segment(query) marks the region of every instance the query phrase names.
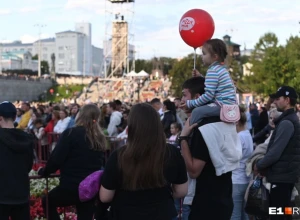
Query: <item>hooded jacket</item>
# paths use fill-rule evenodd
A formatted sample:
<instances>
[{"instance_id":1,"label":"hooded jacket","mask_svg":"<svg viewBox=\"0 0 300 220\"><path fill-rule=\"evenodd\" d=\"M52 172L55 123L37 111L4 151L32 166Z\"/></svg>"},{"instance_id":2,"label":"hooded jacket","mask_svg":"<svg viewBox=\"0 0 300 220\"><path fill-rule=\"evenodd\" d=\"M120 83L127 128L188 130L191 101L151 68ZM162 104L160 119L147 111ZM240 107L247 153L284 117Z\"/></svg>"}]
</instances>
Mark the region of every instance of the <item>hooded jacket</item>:
<instances>
[{"instance_id":1,"label":"hooded jacket","mask_svg":"<svg viewBox=\"0 0 300 220\"><path fill-rule=\"evenodd\" d=\"M19 129L14 129L0 128L0 174L1 178L0 185L0 204L21 204L29 202L30 188L28 174L31 171L33 163L33 152L34 144L33 137L23 131Z\"/></svg>"}]
</instances>

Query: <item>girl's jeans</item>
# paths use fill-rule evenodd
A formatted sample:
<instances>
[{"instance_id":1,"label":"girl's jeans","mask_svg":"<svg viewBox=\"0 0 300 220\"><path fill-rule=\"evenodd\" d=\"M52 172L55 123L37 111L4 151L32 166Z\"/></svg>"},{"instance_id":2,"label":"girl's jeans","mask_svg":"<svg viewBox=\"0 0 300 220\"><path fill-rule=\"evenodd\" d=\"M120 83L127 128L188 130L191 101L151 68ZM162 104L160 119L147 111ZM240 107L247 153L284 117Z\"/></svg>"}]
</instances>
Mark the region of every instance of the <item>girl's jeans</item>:
<instances>
[{"instance_id":1,"label":"girl's jeans","mask_svg":"<svg viewBox=\"0 0 300 220\"><path fill-rule=\"evenodd\" d=\"M231 218L231 220L247 220L249 219L247 214L246 214L244 210L245 204L244 198L246 190L248 186L248 184L234 184L232 185L233 189L232 193L234 205L233 212Z\"/></svg>"}]
</instances>

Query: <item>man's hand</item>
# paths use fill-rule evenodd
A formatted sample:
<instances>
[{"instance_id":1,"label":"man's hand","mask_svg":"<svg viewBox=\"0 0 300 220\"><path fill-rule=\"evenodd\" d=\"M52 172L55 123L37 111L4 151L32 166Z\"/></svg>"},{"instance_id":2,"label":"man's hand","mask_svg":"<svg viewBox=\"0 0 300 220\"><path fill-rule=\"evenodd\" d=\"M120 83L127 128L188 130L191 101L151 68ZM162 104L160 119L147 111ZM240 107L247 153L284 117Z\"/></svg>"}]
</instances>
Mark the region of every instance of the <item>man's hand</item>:
<instances>
[{"instance_id":1,"label":"man's hand","mask_svg":"<svg viewBox=\"0 0 300 220\"><path fill-rule=\"evenodd\" d=\"M192 76L195 77L199 77L199 76L203 77L203 75L197 70L195 68L192 72Z\"/></svg>"},{"instance_id":2,"label":"man's hand","mask_svg":"<svg viewBox=\"0 0 300 220\"><path fill-rule=\"evenodd\" d=\"M265 176L261 174L258 170L256 165L256 161L253 167L253 175L255 176L262 177Z\"/></svg>"},{"instance_id":3,"label":"man's hand","mask_svg":"<svg viewBox=\"0 0 300 220\"><path fill-rule=\"evenodd\" d=\"M190 125L190 118L188 118L187 121L186 121L182 131L181 132L180 136L189 136L193 129L197 126L199 125L196 123L192 125Z\"/></svg>"},{"instance_id":4,"label":"man's hand","mask_svg":"<svg viewBox=\"0 0 300 220\"><path fill-rule=\"evenodd\" d=\"M186 103L181 103L179 107L180 108L183 110L184 110L188 109Z\"/></svg>"}]
</instances>

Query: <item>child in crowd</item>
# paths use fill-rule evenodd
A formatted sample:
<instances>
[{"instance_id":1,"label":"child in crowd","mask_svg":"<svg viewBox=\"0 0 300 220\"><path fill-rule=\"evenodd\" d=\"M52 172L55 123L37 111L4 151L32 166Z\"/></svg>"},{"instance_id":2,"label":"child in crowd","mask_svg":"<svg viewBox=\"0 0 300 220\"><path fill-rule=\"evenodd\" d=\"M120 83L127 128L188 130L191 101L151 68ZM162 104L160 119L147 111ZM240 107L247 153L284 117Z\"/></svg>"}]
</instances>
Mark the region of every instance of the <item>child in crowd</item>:
<instances>
[{"instance_id":1,"label":"child in crowd","mask_svg":"<svg viewBox=\"0 0 300 220\"><path fill-rule=\"evenodd\" d=\"M39 118L35 120L34 124L35 128L34 131L35 137L39 140L41 140L41 145L43 146L48 145L47 135L46 137L43 125L43 120L40 118Z\"/></svg>"},{"instance_id":2,"label":"child in crowd","mask_svg":"<svg viewBox=\"0 0 300 220\"><path fill-rule=\"evenodd\" d=\"M179 123L175 122L171 124L170 129L171 135L169 139L169 142L174 142L178 139L177 138L181 131L181 125Z\"/></svg>"},{"instance_id":3,"label":"child in crowd","mask_svg":"<svg viewBox=\"0 0 300 220\"><path fill-rule=\"evenodd\" d=\"M40 142L40 146L41 146L39 150L43 151L41 152L42 158L39 159L46 160L49 158L50 152L49 153L48 139L46 135L45 136L45 131L43 125L44 124L42 119L40 118L39 118L34 121L34 127L35 127L33 131L35 136Z\"/></svg>"},{"instance_id":4,"label":"child in crowd","mask_svg":"<svg viewBox=\"0 0 300 220\"><path fill-rule=\"evenodd\" d=\"M174 202L178 215L177 217L173 218L173 220L179 220L177 219L187 220L190 210L189 206L183 204L183 199L175 199ZM175 122L171 124L170 129L171 135L169 139L169 143L177 146L176 142L178 137L179 136L182 129L182 128L181 124ZM179 145L178 148L180 148ZM181 218L178 217L181 216Z\"/></svg>"},{"instance_id":5,"label":"child in crowd","mask_svg":"<svg viewBox=\"0 0 300 220\"><path fill-rule=\"evenodd\" d=\"M192 114L190 122L191 124L198 123L205 117L212 116L219 116L221 108L219 104L223 104L232 105L236 104L236 96L235 87L229 73L224 64L227 54L226 44L222 40L218 39L211 39L204 44L202 48L202 58L204 65L209 66L207 72L205 79L205 93L196 99L187 101L182 107L186 106L189 110L195 108L192 112ZM193 76L201 76L201 74L196 70L193 71Z\"/></svg>"}]
</instances>

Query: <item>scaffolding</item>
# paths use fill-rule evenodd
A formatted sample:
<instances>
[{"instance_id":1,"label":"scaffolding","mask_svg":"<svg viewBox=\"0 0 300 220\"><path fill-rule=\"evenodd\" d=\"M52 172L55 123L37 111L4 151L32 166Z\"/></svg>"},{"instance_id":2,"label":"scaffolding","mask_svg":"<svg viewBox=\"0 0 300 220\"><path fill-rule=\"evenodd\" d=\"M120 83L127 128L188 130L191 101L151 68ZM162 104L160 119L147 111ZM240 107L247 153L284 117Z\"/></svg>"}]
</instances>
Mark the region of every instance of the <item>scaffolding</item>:
<instances>
[{"instance_id":1,"label":"scaffolding","mask_svg":"<svg viewBox=\"0 0 300 220\"><path fill-rule=\"evenodd\" d=\"M134 0L106 0L111 3L109 5L105 4L106 35L104 45L104 58L103 62L104 66L104 74L105 78L110 78L114 76L120 77L127 73L131 72L130 71L129 62L131 58L134 63L134 49L131 48L133 43L134 37L133 31L134 15ZM107 34L109 30L111 34Z\"/></svg>"}]
</instances>

